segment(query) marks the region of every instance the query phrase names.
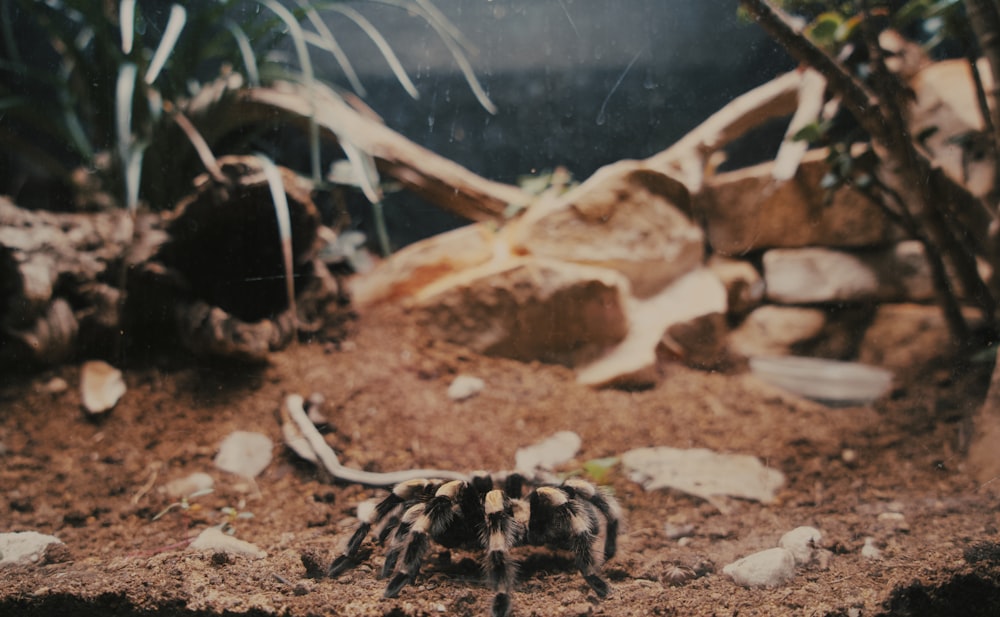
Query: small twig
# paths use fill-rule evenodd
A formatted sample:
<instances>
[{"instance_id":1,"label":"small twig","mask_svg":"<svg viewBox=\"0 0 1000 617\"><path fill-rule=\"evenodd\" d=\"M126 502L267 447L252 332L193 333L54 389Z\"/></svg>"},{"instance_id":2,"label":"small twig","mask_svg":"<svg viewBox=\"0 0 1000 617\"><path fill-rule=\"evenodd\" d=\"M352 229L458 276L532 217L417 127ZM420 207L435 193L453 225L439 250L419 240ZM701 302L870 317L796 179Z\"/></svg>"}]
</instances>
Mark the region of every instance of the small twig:
<instances>
[{"instance_id":1,"label":"small twig","mask_svg":"<svg viewBox=\"0 0 1000 617\"><path fill-rule=\"evenodd\" d=\"M383 473L358 470L343 466L336 455L310 420L304 408L304 398L296 394L291 394L286 397L284 405L285 409L317 456L320 463L335 479L375 487L390 487L405 481L422 478L465 480L469 478L468 474L453 471L430 469L414 469Z\"/></svg>"},{"instance_id":2,"label":"small twig","mask_svg":"<svg viewBox=\"0 0 1000 617\"><path fill-rule=\"evenodd\" d=\"M156 461L149 466L151 469L151 473L148 480L132 498L131 503L136 506L140 500L152 489L158 476L158 473L162 463Z\"/></svg>"},{"instance_id":3,"label":"small twig","mask_svg":"<svg viewBox=\"0 0 1000 617\"><path fill-rule=\"evenodd\" d=\"M229 181L223 172L209 145L194 125L179 109L173 112L173 119L186 135L213 180L220 184L227 184Z\"/></svg>"}]
</instances>

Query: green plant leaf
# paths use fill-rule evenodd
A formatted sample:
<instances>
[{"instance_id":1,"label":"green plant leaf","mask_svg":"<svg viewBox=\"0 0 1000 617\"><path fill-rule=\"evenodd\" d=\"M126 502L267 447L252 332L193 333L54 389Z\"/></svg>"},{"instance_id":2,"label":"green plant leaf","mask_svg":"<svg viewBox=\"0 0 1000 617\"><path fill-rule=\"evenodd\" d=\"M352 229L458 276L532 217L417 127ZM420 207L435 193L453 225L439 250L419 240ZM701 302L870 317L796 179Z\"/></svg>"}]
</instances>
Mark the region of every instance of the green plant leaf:
<instances>
[{"instance_id":1,"label":"green plant leaf","mask_svg":"<svg viewBox=\"0 0 1000 617\"><path fill-rule=\"evenodd\" d=\"M373 24L357 11L351 7L334 4L329 9L340 13L355 23L369 38L377 47L398 81L413 99L419 99L419 93L396 55L387 41Z\"/></svg>"},{"instance_id":2,"label":"green plant leaf","mask_svg":"<svg viewBox=\"0 0 1000 617\"><path fill-rule=\"evenodd\" d=\"M153 85L174 49L178 39L187 19L187 12L182 6L175 4L171 6L171 11L163 35L144 76L145 84Z\"/></svg>"},{"instance_id":3,"label":"green plant leaf","mask_svg":"<svg viewBox=\"0 0 1000 617\"><path fill-rule=\"evenodd\" d=\"M226 19L224 23L227 28L235 39L246 69L247 79L249 83L252 87L259 87L261 82L257 63L252 46L249 39L246 34L238 24L230 19Z\"/></svg>"},{"instance_id":4,"label":"green plant leaf","mask_svg":"<svg viewBox=\"0 0 1000 617\"><path fill-rule=\"evenodd\" d=\"M582 466L585 473L598 484L605 483L610 472L619 462L619 457L607 457L603 458L593 459L584 462Z\"/></svg>"},{"instance_id":5,"label":"green plant leaf","mask_svg":"<svg viewBox=\"0 0 1000 617\"><path fill-rule=\"evenodd\" d=\"M131 53L134 41L135 11L136 5L135 0L122 0L119 6L119 23L121 34L121 48L123 54L128 55Z\"/></svg>"},{"instance_id":6,"label":"green plant leaf","mask_svg":"<svg viewBox=\"0 0 1000 617\"><path fill-rule=\"evenodd\" d=\"M286 194L280 172L271 159L262 153L256 153L256 157L260 162L266 179L269 186L275 211L282 252L288 306L293 316L297 314L295 302L292 248L292 235L290 213Z\"/></svg>"}]
</instances>

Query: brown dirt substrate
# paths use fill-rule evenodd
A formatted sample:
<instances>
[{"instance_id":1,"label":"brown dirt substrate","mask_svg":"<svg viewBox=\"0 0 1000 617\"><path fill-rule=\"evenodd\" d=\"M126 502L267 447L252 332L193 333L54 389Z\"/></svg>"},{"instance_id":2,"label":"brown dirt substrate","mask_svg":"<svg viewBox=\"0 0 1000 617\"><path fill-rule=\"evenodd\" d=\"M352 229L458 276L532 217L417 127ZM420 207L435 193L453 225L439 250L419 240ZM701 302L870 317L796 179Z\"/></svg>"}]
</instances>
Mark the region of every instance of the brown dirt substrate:
<instances>
[{"instance_id":1,"label":"brown dirt substrate","mask_svg":"<svg viewBox=\"0 0 1000 617\"><path fill-rule=\"evenodd\" d=\"M376 546L369 561L335 580L307 578L302 557L330 560L352 530L355 503L385 492L329 482L277 445L274 460L252 487L212 466L218 442L234 429L260 431L281 442L276 412L285 393L322 393L332 429L326 438L347 465L382 471L420 466L466 470L510 468L516 450L566 428L578 433L584 443L572 471L588 459L620 455L634 446L669 445L757 455L789 478L773 505L731 500L725 513L700 500L670 491L645 492L616 467L607 480L626 511L619 555L604 567L613 592L599 601L574 569L571 557L542 549L525 550L513 607L516 615L1000 615L1000 534L996 499L964 474L962 452L968 438L968 417L983 397L989 366L954 372L945 365L929 367L874 406L833 409L790 397L743 374L711 374L669 364L659 387L642 392L596 391L577 385L566 368L488 358L428 339L399 308L385 308L363 316L339 351L330 344L305 344L274 355L268 366L252 369L189 363L127 370L128 393L108 416L94 423L80 411L77 368L69 367L36 375L3 377L0 390L0 531L34 530L58 536L66 545L39 565L0 569L0 615L291 615L487 615L493 593L481 582L474 555L439 550L431 556L416 583L394 600L380 599L384 583L374 576L383 554ZM775 589L745 589L734 584L720 569L739 556L774 546L783 533L801 524L820 528L828 559L801 570L790 583ZM268 552L262 560L184 550L188 537L223 520L225 506L254 514L234 521L237 535ZM158 490L166 482L200 470L215 476L216 492L191 501L196 507L151 520L171 501ZM446 396L447 385L460 372L484 378L487 389L475 398L455 403ZM695 567L706 574L674 587L666 576L675 565ZM882 551L881 559L866 559L860 552L868 536ZM668 538L667 525L694 527L684 541ZM47 391L54 376L71 384L63 393Z\"/></svg>"}]
</instances>

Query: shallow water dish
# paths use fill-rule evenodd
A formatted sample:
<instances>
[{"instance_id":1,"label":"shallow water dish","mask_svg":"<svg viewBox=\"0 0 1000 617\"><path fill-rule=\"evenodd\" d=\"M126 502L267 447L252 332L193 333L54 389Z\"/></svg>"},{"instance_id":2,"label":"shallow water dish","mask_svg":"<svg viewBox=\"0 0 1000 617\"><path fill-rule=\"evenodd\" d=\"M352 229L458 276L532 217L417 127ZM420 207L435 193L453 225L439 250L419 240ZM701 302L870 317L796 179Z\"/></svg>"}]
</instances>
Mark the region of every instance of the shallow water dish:
<instances>
[{"instance_id":1,"label":"shallow water dish","mask_svg":"<svg viewBox=\"0 0 1000 617\"><path fill-rule=\"evenodd\" d=\"M807 398L832 405L868 404L886 393L891 386L893 375L890 371L859 363L837 361L815 358L787 356L783 357L756 357L750 359L750 368L754 375L766 382Z\"/></svg>"}]
</instances>

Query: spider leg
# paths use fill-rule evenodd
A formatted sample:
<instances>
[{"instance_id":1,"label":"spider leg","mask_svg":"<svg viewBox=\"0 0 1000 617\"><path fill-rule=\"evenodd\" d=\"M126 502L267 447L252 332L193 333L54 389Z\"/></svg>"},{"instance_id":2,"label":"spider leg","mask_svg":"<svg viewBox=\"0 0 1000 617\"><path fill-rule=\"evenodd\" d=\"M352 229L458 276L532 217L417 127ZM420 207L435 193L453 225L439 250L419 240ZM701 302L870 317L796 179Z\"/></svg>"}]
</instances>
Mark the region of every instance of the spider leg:
<instances>
[{"instance_id":1,"label":"spider leg","mask_svg":"<svg viewBox=\"0 0 1000 617\"><path fill-rule=\"evenodd\" d=\"M574 552L576 565L587 583L599 597L604 598L609 592L608 583L598 574L604 552L598 549L600 527L597 514L597 507L585 500L572 499L570 494L560 488L549 486L544 486L534 490L530 497L530 532L533 536L532 544L566 544Z\"/></svg>"},{"instance_id":2,"label":"spider leg","mask_svg":"<svg viewBox=\"0 0 1000 617\"><path fill-rule=\"evenodd\" d=\"M604 562L614 557L617 551L617 538L619 530L621 515L621 509L616 499L587 481L576 478L572 478L565 481L564 486L572 489L577 494L584 498L596 507L602 514L606 522L605 529Z\"/></svg>"},{"instance_id":3,"label":"spider leg","mask_svg":"<svg viewBox=\"0 0 1000 617\"><path fill-rule=\"evenodd\" d=\"M456 496L465 491L467 484L463 481L451 481L440 486L431 500L423 504L418 504L407 510L396 532L392 549L387 555L383 573L395 572L384 593L384 597L390 598L396 597L402 588L416 578L432 539L445 538L455 526L458 517Z\"/></svg>"},{"instance_id":4,"label":"spider leg","mask_svg":"<svg viewBox=\"0 0 1000 617\"><path fill-rule=\"evenodd\" d=\"M354 565L356 556L363 542L374 526L381 526L379 541L383 543L385 538L399 523L399 517L408 501L426 499L425 495L435 491L440 482L419 479L398 484L389 495L372 508L368 501L359 506L357 515L360 523L341 554L334 559L328 570L328 576L335 577Z\"/></svg>"},{"instance_id":5,"label":"spider leg","mask_svg":"<svg viewBox=\"0 0 1000 617\"><path fill-rule=\"evenodd\" d=\"M486 519L483 542L486 552L483 565L489 583L496 592L492 607L492 617L507 617L511 610L511 596L516 578L516 562L512 561L509 554L510 549L521 542L523 537L523 526L511 515L511 500L500 490L492 490L486 494L484 502L484 512Z\"/></svg>"}]
</instances>

